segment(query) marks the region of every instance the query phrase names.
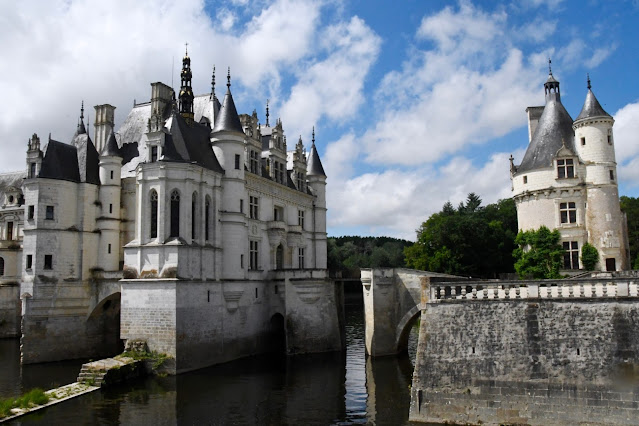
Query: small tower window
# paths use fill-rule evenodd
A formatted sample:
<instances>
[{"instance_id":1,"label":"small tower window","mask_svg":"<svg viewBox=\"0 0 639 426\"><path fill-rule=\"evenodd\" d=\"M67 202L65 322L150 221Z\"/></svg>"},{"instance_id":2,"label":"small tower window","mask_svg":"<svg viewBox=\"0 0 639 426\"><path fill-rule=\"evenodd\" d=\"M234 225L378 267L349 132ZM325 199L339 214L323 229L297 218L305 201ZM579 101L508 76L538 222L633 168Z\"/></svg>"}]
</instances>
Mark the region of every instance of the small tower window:
<instances>
[{"instance_id":1,"label":"small tower window","mask_svg":"<svg viewBox=\"0 0 639 426\"><path fill-rule=\"evenodd\" d=\"M197 194L195 191L192 196L191 215L191 239L194 240L197 238Z\"/></svg>"},{"instance_id":2,"label":"small tower window","mask_svg":"<svg viewBox=\"0 0 639 426\"><path fill-rule=\"evenodd\" d=\"M581 144L582 146L586 145L586 139L585 137L581 137Z\"/></svg>"},{"instance_id":3,"label":"small tower window","mask_svg":"<svg viewBox=\"0 0 639 426\"><path fill-rule=\"evenodd\" d=\"M52 268L52 260L53 256L51 255L45 255L44 258L44 269L47 270L51 270Z\"/></svg>"},{"instance_id":4,"label":"small tower window","mask_svg":"<svg viewBox=\"0 0 639 426\"><path fill-rule=\"evenodd\" d=\"M54 218L54 206L46 206L46 210L45 219L49 220L53 220Z\"/></svg>"},{"instance_id":5,"label":"small tower window","mask_svg":"<svg viewBox=\"0 0 639 426\"><path fill-rule=\"evenodd\" d=\"M0 257L0 276L3 276L4 274L5 265L4 264L4 258Z\"/></svg>"},{"instance_id":6,"label":"small tower window","mask_svg":"<svg viewBox=\"0 0 639 426\"><path fill-rule=\"evenodd\" d=\"M557 159L557 169L558 175L557 175L559 179L564 178L574 178L574 164L573 159Z\"/></svg>"},{"instance_id":7,"label":"small tower window","mask_svg":"<svg viewBox=\"0 0 639 426\"><path fill-rule=\"evenodd\" d=\"M36 176L36 163L32 163L30 164L30 168L29 177L31 178L35 178Z\"/></svg>"},{"instance_id":8,"label":"small tower window","mask_svg":"<svg viewBox=\"0 0 639 426\"><path fill-rule=\"evenodd\" d=\"M111 254L111 246L112 248L111 244L108 244L108 254Z\"/></svg>"},{"instance_id":9,"label":"small tower window","mask_svg":"<svg viewBox=\"0 0 639 426\"><path fill-rule=\"evenodd\" d=\"M180 195L177 190L173 190L171 194L170 201L170 237L179 237L180 211Z\"/></svg>"},{"instance_id":10,"label":"small tower window","mask_svg":"<svg viewBox=\"0 0 639 426\"><path fill-rule=\"evenodd\" d=\"M613 181L614 181L615 177L614 179L614 172L613 170L609 170L610 180Z\"/></svg>"},{"instance_id":11,"label":"small tower window","mask_svg":"<svg viewBox=\"0 0 639 426\"><path fill-rule=\"evenodd\" d=\"M152 189L150 196L150 221L151 223L150 238L157 238L158 228L158 195L156 191Z\"/></svg>"},{"instance_id":12,"label":"small tower window","mask_svg":"<svg viewBox=\"0 0 639 426\"><path fill-rule=\"evenodd\" d=\"M157 146L153 146L151 149L151 162L156 162L158 158L158 148Z\"/></svg>"},{"instance_id":13,"label":"small tower window","mask_svg":"<svg viewBox=\"0 0 639 426\"><path fill-rule=\"evenodd\" d=\"M240 168L240 156L239 154L235 154L235 169L239 170Z\"/></svg>"},{"instance_id":14,"label":"small tower window","mask_svg":"<svg viewBox=\"0 0 639 426\"><path fill-rule=\"evenodd\" d=\"M26 256L26 268L27 270L31 270L32 268L33 259L33 255L30 254Z\"/></svg>"},{"instance_id":15,"label":"small tower window","mask_svg":"<svg viewBox=\"0 0 639 426\"><path fill-rule=\"evenodd\" d=\"M114 171L110 171L110 179L114 179Z\"/></svg>"},{"instance_id":16,"label":"small tower window","mask_svg":"<svg viewBox=\"0 0 639 426\"><path fill-rule=\"evenodd\" d=\"M210 214L210 201L208 197L207 196L205 203L205 240L208 241L209 239L209 234Z\"/></svg>"},{"instance_id":17,"label":"small tower window","mask_svg":"<svg viewBox=\"0 0 639 426\"><path fill-rule=\"evenodd\" d=\"M607 136L607 140L609 145L612 145L612 135L610 131L609 131Z\"/></svg>"},{"instance_id":18,"label":"small tower window","mask_svg":"<svg viewBox=\"0 0 639 426\"><path fill-rule=\"evenodd\" d=\"M109 213L112 214L113 212L113 205L111 204L109 204Z\"/></svg>"},{"instance_id":19,"label":"small tower window","mask_svg":"<svg viewBox=\"0 0 639 426\"><path fill-rule=\"evenodd\" d=\"M526 184L527 184L528 181L527 176L523 176L523 183Z\"/></svg>"},{"instance_id":20,"label":"small tower window","mask_svg":"<svg viewBox=\"0 0 639 426\"><path fill-rule=\"evenodd\" d=\"M34 215L35 211L34 205L29 205L28 208L28 218L29 220L33 220L34 219Z\"/></svg>"}]
</instances>

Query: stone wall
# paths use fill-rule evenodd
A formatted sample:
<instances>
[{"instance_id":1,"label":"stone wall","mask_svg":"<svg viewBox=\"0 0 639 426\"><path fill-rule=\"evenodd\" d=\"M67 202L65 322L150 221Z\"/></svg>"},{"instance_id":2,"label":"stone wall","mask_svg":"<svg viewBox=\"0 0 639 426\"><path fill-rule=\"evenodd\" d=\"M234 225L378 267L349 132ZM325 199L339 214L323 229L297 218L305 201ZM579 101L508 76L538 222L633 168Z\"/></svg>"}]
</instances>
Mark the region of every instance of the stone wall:
<instances>
[{"instance_id":1,"label":"stone wall","mask_svg":"<svg viewBox=\"0 0 639 426\"><path fill-rule=\"evenodd\" d=\"M16 337L20 335L20 325L21 305L19 297L19 285L17 284L4 284L0 285L0 338Z\"/></svg>"},{"instance_id":2,"label":"stone wall","mask_svg":"<svg viewBox=\"0 0 639 426\"><path fill-rule=\"evenodd\" d=\"M586 299L523 300L444 300L428 304L422 312L418 353L413 381L410 420L437 422L539 423L569 424L596 418L605 419L611 408L620 416L638 417L639 388L636 379L639 369L639 305L635 299Z\"/></svg>"}]
</instances>

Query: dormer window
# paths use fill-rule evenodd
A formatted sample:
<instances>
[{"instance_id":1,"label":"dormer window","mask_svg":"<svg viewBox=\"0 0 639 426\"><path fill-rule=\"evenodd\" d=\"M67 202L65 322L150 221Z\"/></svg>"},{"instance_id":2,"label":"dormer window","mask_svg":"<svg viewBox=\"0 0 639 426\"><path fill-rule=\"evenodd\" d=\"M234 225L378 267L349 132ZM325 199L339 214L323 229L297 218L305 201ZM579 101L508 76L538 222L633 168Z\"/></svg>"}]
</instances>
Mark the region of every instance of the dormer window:
<instances>
[{"instance_id":1,"label":"dormer window","mask_svg":"<svg viewBox=\"0 0 639 426\"><path fill-rule=\"evenodd\" d=\"M151 162L157 162L158 158L158 147L156 146L152 146L151 149Z\"/></svg>"},{"instance_id":2,"label":"dormer window","mask_svg":"<svg viewBox=\"0 0 639 426\"><path fill-rule=\"evenodd\" d=\"M574 169L574 159L557 159L557 179L570 178L575 178Z\"/></svg>"}]
</instances>

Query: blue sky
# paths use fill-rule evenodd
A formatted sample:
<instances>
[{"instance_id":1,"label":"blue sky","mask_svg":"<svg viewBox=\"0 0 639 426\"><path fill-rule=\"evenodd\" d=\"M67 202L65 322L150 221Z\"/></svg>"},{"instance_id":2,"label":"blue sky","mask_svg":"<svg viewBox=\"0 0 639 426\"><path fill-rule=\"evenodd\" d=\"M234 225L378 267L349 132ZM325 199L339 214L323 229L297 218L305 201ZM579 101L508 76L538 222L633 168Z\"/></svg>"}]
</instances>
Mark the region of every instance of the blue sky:
<instances>
[{"instance_id":1,"label":"blue sky","mask_svg":"<svg viewBox=\"0 0 639 426\"><path fill-rule=\"evenodd\" d=\"M586 95L586 73L590 73L594 92L605 109L614 116L620 195L639 196L639 1L559 0L498 1L262 0L201 1L114 0L110 1L47 1L0 2L0 88L6 99L0 115L0 171L22 169L27 140L34 131L44 138L51 132L54 139L69 141L77 124L80 102L84 100L93 123L92 105L110 103L116 106L116 127L124 119L134 101L148 101L151 81L171 82L172 69L177 77L185 42L189 43L195 93L209 93L212 66L218 67L218 95L223 94L226 67L231 66L233 95L240 112L257 111L263 122L266 99L270 99L271 120L280 116L291 148L300 135L309 149L312 126L316 127L316 143L328 176L328 235L385 235L414 239L415 229L445 202L460 203L470 191L479 194L486 204L510 196L509 156L520 162L528 142L525 107L543 104L543 85L548 73L548 57L552 58L553 74L561 82L562 100L571 116L577 117Z\"/></svg>"}]
</instances>

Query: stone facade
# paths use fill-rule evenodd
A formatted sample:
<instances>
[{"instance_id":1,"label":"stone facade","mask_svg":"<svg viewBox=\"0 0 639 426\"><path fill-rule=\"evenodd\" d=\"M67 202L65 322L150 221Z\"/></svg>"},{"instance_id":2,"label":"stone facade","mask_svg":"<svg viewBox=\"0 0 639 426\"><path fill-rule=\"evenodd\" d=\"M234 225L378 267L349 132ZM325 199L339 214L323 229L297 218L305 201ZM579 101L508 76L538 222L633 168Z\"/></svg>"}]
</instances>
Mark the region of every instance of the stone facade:
<instances>
[{"instance_id":1,"label":"stone facade","mask_svg":"<svg viewBox=\"0 0 639 426\"><path fill-rule=\"evenodd\" d=\"M0 283L19 282L22 311L23 363L99 355L121 348L120 339L147 340L150 350L166 353L176 358L176 371L184 371L274 349L290 353L341 350L341 294L328 278L326 267L326 177L313 139L308 153L301 139L289 152L281 120L270 126L268 106L265 124L260 124L256 113L238 115L230 89L230 74L223 103L217 99L214 85L207 95L192 95L189 56L183 58L182 87L177 100L172 88L162 83L151 83L151 101L134 105L119 130L114 129L115 107L107 104L95 106L94 143L84 126L84 108L70 145L50 139L44 144L35 133L28 141L26 172L0 175L0 234L0 258L3 266Z\"/></svg>"},{"instance_id":2,"label":"stone facade","mask_svg":"<svg viewBox=\"0 0 639 426\"><path fill-rule=\"evenodd\" d=\"M546 107L528 107L530 145L520 165L515 166L511 157L512 192L517 208L519 229L523 231L537 229L542 226L559 230L561 235L561 243L566 251L564 258L565 273L584 268L580 256L581 247L588 242L597 248L600 258L597 268L601 270L616 271L629 269L629 257L625 215L620 211L619 201L613 130L614 119L602 108L592 91L588 80L588 91L584 105L577 119L573 120L561 104L559 82L555 80L551 72L545 85L546 97Z\"/></svg>"}]
</instances>

